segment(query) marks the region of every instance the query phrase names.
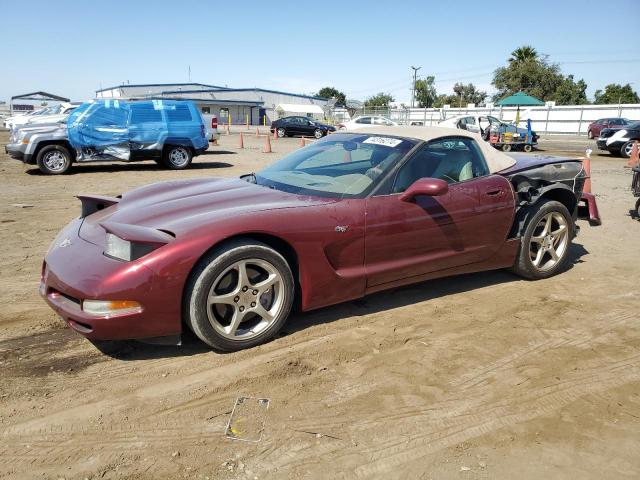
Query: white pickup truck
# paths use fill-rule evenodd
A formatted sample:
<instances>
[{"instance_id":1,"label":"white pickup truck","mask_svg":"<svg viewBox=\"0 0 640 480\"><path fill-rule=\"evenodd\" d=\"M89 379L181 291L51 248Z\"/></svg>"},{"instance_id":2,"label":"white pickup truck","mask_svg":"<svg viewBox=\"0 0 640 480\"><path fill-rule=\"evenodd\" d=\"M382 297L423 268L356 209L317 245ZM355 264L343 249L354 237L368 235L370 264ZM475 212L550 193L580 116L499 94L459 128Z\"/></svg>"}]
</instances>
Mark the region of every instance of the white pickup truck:
<instances>
[{"instance_id":1,"label":"white pickup truck","mask_svg":"<svg viewBox=\"0 0 640 480\"><path fill-rule=\"evenodd\" d=\"M218 124L218 120L216 115L206 113L202 113L202 115L207 132L207 137L209 142L213 142L219 139Z\"/></svg>"}]
</instances>

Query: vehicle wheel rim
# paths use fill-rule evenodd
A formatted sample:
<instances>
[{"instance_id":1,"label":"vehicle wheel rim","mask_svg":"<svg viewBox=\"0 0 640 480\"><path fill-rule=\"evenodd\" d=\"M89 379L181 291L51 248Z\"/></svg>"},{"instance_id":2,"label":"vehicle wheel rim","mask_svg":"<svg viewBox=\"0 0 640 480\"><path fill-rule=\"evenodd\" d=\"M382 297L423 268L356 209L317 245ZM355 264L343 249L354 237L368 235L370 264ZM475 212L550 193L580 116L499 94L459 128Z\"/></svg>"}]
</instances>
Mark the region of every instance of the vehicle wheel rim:
<instances>
[{"instance_id":1,"label":"vehicle wheel rim","mask_svg":"<svg viewBox=\"0 0 640 480\"><path fill-rule=\"evenodd\" d=\"M47 168L52 171L62 171L66 164L66 158L61 152L57 151L53 151L46 154L44 158L44 163Z\"/></svg>"},{"instance_id":2,"label":"vehicle wheel rim","mask_svg":"<svg viewBox=\"0 0 640 480\"><path fill-rule=\"evenodd\" d=\"M173 165L178 166L184 166L188 162L189 156L187 150L184 148L181 147L172 149L169 155L169 160Z\"/></svg>"},{"instance_id":3,"label":"vehicle wheel rim","mask_svg":"<svg viewBox=\"0 0 640 480\"><path fill-rule=\"evenodd\" d=\"M530 259L534 267L541 271L549 270L555 267L562 259L566 253L569 242L569 227L566 219L560 212L551 212L542 217L539 221L534 230L529 243L529 251Z\"/></svg>"},{"instance_id":4,"label":"vehicle wheel rim","mask_svg":"<svg viewBox=\"0 0 640 480\"><path fill-rule=\"evenodd\" d=\"M314 133L315 138L319 139L319 137L320 139L323 135L322 131L318 129Z\"/></svg>"},{"instance_id":5,"label":"vehicle wheel rim","mask_svg":"<svg viewBox=\"0 0 640 480\"><path fill-rule=\"evenodd\" d=\"M210 323L217 333L228 339L239 340L246 340L251 339L259 335L275 322L284 307L284 292L282 276L278 270L270 263L261 259L248 259L236 262L224 270L214 281L207 297L207 312Z\"/></svg>"},{"instance_id":6,"label":"vehicle wheel rim","mask_svg":"<svg viewBox=\"0 0 640 480\"><path fill-rule=\"evenodd\" d=\"M627 157L630 157L631 155L632 150L633 146L633 143L630 142L625 145L624 152Z\"/></svg>"},{"instance_id":7,"label":"vehicle wheel rim","mask_svg":"<svg viewBox=\"0 0 640 480\"><path fill-rule=\"evenodd\" d=\"M284 129L280 128L277 131L278 138L279 137L284 137L286 133Z\"/></svg>"}]
</instances>

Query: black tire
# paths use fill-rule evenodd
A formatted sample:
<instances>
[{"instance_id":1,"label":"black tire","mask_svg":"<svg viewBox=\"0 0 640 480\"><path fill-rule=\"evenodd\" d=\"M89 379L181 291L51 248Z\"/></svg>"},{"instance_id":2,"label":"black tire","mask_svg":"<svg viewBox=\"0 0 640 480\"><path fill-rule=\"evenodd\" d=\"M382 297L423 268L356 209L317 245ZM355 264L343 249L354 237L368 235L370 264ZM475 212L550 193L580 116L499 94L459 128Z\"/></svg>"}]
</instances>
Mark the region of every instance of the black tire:
<instances>
[{"instance_id":1,"label":"black tire","mask_svg":"<svg viewBox=\"0 0 640 480\"><path fill-rule=\"evenodd\" d=\"M198 338L216 350L230 352L252 347L263 343L273 338L285 323L290 313L294 299L294 280L290 267L284 257L266 244L251 240L237 240L214 250L201 259L190 275L185 290L183 302L183 317L185 322ZM269 263L280 275L282 287L277 294L282 294L281 305L276 316L266 328L259 333L247 339L231 339L218 332L213 326L209 317L207 299L215 281L231 266L240 261L252 259Z\"/></svg>"},{"instance_id":2,"label":"black tire","mask_svg":"<svg viewBox=\"0 0 640 480\"><path fill-rule=\"evenodd\" d=\"M324 134L322 130L318 128L319 129L315 129L314 133L314 137L317 139L323 138Z\"/></svg>"},{"instance_id":3,"label":"black tire","mask_svg":"<svg viewBox=\"0 0 640 480\"><path fill-rule=\"evenodd\" d=\"M551 200L542 200L541 203L531 206L527 214L527 219L524 228L524 232L522 236L517 257L511 271L516 274L530 280L544 279L552 276L563 270L566 264L571 243L575 233L575 226L571 215L566 206L559 202ZM551 213L556 213L563 216L567 227L567 243L561 254L555 264L549 268L539 268L535 266L531 258L530 250L531 240L539 225L543 218Z\"/></svg>"},{"instance_id":4,"label":"black tire","mask_svg":"<svg viewBox=\"0 0 640 480\"><path fill-rule=\"evenodd\" d=\"M279 127L276 129L277 135L279 138L283 138L287 136L287 132L285 128L281 127Z\"/></svg>"},{"instance_id":5,"label":"black tire","mask_svg":"<svg viewBox=\"0 0 640 480\"><path fill-rule=\"evenodd\" d=\"M177 145L166 145L163 151L162 163L166 169L179 170L185 169L191 164L193 157L192 150L188 147Z\"/></svg>"},{"instance_id":6,"label":"black tire","mask_svg":"<svg viewBox=\"0 0 640 480\"><path fill-rule=\"evenodd\" d=\"M511 144L504 144L501 146L501 150L504 152L510 152L512 148Z\"/></svg>"},{"instance_id":7,"label":"black tire","mask_svg":"<svg viewBox=\"0 0 640 480\"><path fill-rule=\"evenodd\" d=\"M636 202L635 207L635 218L640 220L640 200L639 198Z\"/></svg>"},{"instance_id":8,"label":"black tire","mask_svg":"<svg viewBox=\"0 0 640 480\"><path fill-rule=\"evenodd\" d=\"M591 130L588 130L587 134L589 139L593 139L594 138L593 133Z\"/></svg>"},{"instance_id":9,"label":"black tire","mask_svg":"<svg viewBox=\"0 0 640 480\"><path fill-rule=\"evenodd\" d=\"M523 147L523 151L527 153L529 153L533 150L533 146L529 144L525 144Z\"/></svg>"},{"instance_id":10,"label":"black tire","mask_svg":"<svg viewBox=\"0 0 640 480\"><path fill-rule=\"evenodd\" d=\"M624 157L625 158L630 158L631 150L633 147L634 142L635 144L635 140L634 140L627 142L621 146L620 151L620 156Z\"/></svg>"},{"instance_id":11,"label":"black tire","mask_svg":"<svg viewBox=\"0 0 640 480\"><path fill-rule=\"evenodd\" d=\"M72 165L72 158L68 149L61 145L49 145L42 148L37 155L37 163L38 167L42 173L50 175L60 175L66 173Z\"/></svg>"}]
</instances>

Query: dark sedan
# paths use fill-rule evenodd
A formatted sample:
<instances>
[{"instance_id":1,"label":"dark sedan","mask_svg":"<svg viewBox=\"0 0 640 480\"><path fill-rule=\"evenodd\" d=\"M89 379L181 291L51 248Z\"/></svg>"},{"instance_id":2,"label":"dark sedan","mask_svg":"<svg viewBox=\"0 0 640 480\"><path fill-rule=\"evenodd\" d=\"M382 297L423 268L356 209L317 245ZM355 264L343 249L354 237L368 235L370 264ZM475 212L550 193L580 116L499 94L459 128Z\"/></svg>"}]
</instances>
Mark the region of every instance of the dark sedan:
<instances>
[{"instance_id":1,"label":"dark sedan","mask_svg":"<svg viewBox=\"0 0 640 480\"><path fill-rule=\"evenodd\" d=\"M324 124L303 116L289 116L274 121L271 126L271 132L276 131L279 138L287 136L313 136L316 138L321 138L329 132L336 131L336 128L330 125Z\"/></svg>"},{"instance_id":2,"label":"dark sedan","mask_svg":"<svg viewBox=\"0 0 640 480\"><path fill-rule=\"evenodd\" d=\"M597 142L598 149L608 151L616 156L630 157L634 142L640 141L640 122L633 122L620 129L603 129L601 132Z\"/></svg>"}]
</instances>

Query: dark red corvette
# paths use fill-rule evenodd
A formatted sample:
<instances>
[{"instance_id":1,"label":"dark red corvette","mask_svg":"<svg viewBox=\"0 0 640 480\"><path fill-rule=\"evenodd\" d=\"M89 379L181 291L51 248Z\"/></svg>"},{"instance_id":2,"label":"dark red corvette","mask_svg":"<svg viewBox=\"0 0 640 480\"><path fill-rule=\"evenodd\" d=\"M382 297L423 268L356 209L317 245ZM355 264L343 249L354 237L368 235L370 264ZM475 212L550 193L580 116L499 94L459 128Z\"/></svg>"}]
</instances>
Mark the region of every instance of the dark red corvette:
<instances>
[{"instance_id":1,"label":"dark red corvette","mask_svg":"<svg viewBox=\"0 0 640 480\"><path fill-rule=\"evenodd\" d=\"M576 229L574 221L580 216L600 223L594 197L581 191L586 177L580 160L524 156L516 160L493 149L472 133L441 128L381 127L349 133L333 134L297 151L259 173L229 179L211 178L167 182L146 186L117 197L81 196L82 214L59 234L46 256L42 273L41 294L71 327L91 340L179 337L185 323L202 340L217 349L229 351L249 347L270 339L284 324L294 303L309 310L361 297L383 289L459 273L508 268L529 279L547 278L561 270Z\"/></svg>"}]
</instances>

